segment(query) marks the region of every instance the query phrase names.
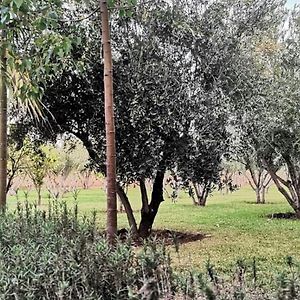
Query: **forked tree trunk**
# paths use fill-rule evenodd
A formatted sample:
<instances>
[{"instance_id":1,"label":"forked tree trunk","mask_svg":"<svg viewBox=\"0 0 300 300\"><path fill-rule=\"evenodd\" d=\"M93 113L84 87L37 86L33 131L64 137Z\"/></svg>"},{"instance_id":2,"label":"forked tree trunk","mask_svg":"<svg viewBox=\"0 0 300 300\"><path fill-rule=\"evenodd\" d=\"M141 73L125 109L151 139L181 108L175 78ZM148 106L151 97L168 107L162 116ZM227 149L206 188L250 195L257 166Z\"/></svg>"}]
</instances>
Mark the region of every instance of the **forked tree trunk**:
<instances>
[{"instance_id":1,"label":"forked tree trunk","mask_svg":"<svg viewBox=\"0 0 300 300\"><path fill-rule=\"evenodd\" d=\"M299 187L300 179L300 175L296 173L293 166L287 158L284 159L287 163L289 174L290 175L292 179L290 180L286 180L277 175L273 168L272 169L272 164L269 164L265 159L264 162L268 170L270 175L278 190L286 199L295 212L295 216L299 219L300 219L300 185Z\"/></svg>"},{"instance_id":2,"label":"forked tree trunk","mask_svg":"<svg viewBox=\"0 0 300 300\"><path fill-rule=\"evenodd\" d=\"M208 191L209 190L205 189L202 194L200 199L198 199L198 205L203 207L206 206L207 199L208 195Z\"/></svg>"},{"instance_id":3,"label":"forked tree trunk","mask_svg":"<svg viewBox=\"0 0 300 300\"><path fill-rule=\"evenodd\" d=\"M197 198L197 201L194 201L194 204L198 206L202 206L202 207L206 206L207 199L208 195L209 192L206 183L205 185L201 187L199 184L194 182L193 184Z\"/></svg>"},{"instance_id":4,"label":"forked tree trunk","mask_svg":"<svg viewBox=\"0 0 300 300\"><path fill-rule=\"evenodd\" d=\"M100 4L102 24L102 38L104 61L104 91L105 113L106 135L106 165L107 187L107 237L110 244L114 244L117 231L117 212L116 189L116 160L115 137L114 112L113 101L113 77L112 56L110 36L109 18L108 5L106 0L100 0Z\"/></svg>"},{"instance_id":5,"label":"forked tree trunk","mask_svg":"<svg viewBox=\"0 0 300 300\"><path fill-rule=\"evenodd\" d=\"M0 90L0 210L4 211L6 207L6 199L7 177L7 89L6 74L7 68L6 59L7 61L5 44L6 40L6 33L5 29L1 29L1 39L0 48L1 54L0 63L1 67Z\"/></svg>"},{"instance_id":6,"label":"forked tree trunk","mask_svg":"<svg viewBox=\"0 0 300 300\"><path fill-rule=\"evenodd\" d=\"M246 175L245 175L251 187L255 192L256 196L256 204L265 204L266 202L266 198L265 196L267 187L268 187L272 179L271 174L270 176L269 172L262 168L261 168L257 170L253 169L249 164L248 169L249 170L251 177L249 178L246 173Z\"/></svg>"},{"instance_id":7,"label":"forked tree trunk","mask_svg":"<svg viewBox=\"0 0 300 300\"><path fill-rule=\"evenodd\" d=\"M136 236L137 234L138 236L138 231L136 221L134 216L133 211L127 196L122 187L117 182L117 192L120 199L125 209L128 221L131 231L132 234Z\"/></svg>"},{"instance_id":8,"label":"forked tree trunk","mask_svg":"<svg viewBox=\"0 0 300 300\"><path fill-rule=\"evenodd\" d=\"M141 220L139 228L139 235L144 238L148 237L150 235L153 224L160 205L164 200L163 197L163 183L164 179L165 169L157 171L157 172L153 186L152 194L148 212L142 210L141 213Z\"/></svg>"}]
</instances>

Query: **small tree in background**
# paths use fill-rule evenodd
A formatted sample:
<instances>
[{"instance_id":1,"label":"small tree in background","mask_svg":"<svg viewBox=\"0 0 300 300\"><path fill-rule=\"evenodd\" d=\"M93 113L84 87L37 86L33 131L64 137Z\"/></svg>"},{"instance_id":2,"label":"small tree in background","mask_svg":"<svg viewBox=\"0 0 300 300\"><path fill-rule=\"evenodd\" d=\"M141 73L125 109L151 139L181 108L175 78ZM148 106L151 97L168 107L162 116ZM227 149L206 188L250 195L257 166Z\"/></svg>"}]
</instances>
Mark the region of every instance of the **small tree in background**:
<instances>
[{"instance_id":1,"label":"small tree in background","mask_svg":"<svg viewBox=\"0 0 300 300\"><path fill-rule=\"evenodd\" d=\"M28 155L26 171L34 186L36 190L37 194L37 204L41 206L41 195L42 187L44 183L46 176L53 166L55 160L47 155L47 152L44 147L39 145L31 144Z\"/></svg>"},{"instance_id":2,"label":"small tree in background","mask_svg":"<svg viewBox=\"0 0 300 300\"><path fill-rule=\"evenodd\" d=\"M256 203L259 204L265 204L266 202L266 193L271 183L272 179L272 178L269 173L266 169L262 161L256 161L249 157L244 157L245 163L245 171L246 169L245 175L251 187L256 194Z\"/></svg>"},{"instance_id":3,"label":"small tree in background","mask_svg":"<svg viewBox=\"0 0 300 300\"><path fill-rule=\"evenodd\" d=\"M67 7L62 8L62 1L50 0L2 0L1 5L0 30L0 140L0 209L4 211L6 204L7 178L7 128L8 94L14 99L11 103L18 111L22 110L26 112L27 116L34 117L41 117L42 113L41 97L45 86L46 80L50 78L66 67L65 60L73 46L73 42L70 37L58 34L56 30L58 20Z\"/></svg>"}]
</instances>

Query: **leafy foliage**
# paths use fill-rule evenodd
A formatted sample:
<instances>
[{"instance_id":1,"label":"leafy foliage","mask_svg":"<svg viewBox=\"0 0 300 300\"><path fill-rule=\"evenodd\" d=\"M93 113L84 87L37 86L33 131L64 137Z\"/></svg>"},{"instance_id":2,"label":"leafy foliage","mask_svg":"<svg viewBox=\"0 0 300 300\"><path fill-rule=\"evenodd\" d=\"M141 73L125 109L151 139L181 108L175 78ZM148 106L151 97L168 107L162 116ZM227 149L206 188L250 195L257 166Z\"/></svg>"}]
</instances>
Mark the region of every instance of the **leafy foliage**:
<instances>
[{"instance_id":1,"label":"leafy foliage","mask_svg":"<svg viewBox=\"0 0 300 300\"><path fill-rule=\"evenodd\" d=\"M72 48L81 42L72 35L66 35L58 33L57 28L59 23L64 17L68 6L64 6L61 0L45 0L41 1L31 0L4 0L1 5L0 20L0 29L4 33L0 46L5 48L7 61L7 84L14 99L18 100L19 107L24 109L33 116L42 116L42 106L40 101L45 87L45 80L57 75L60 70L68 67L66 57L68 57ZM72 68L76 67L73 61Z\"/></svg>"},{"instance_id":2,"label":"leafy foliage","mask_svg":"<svg viewBox=\"0 0 300 300\"><path fill-rule=\"evenodd\" d=\"M146 179L152 179L160 172L164 174L167 170L179 172L181 177L202 184L219 184L222 158L228 155L228 149L231 119L230 114L242 101L256 77L247 69L253 61L245 49L269 27L270 16L274 16L282 10L281 1L273 0L266 5L263 1L244 2L234 1L229 5L226 1L217 1L207 5L198 1L187 2L158 0L154 2L139 3L133 10L130 18L116 13L112 15L112 42L114 62L114 89L116 120L117 158L117 171L119 184L127 184ZM86 147L97 169L105 174L105 127L103 105L103 90L102 86L103 68L99 51L101 47L99 25L92 18L75 26L82 45L71 49L70 54L72 58L81 60L85 66L82 73L69 69L61 73L60 77L49 80L43 103L51 113L46 120L52 126L53 132L41 130L53 139L60 133L68 132L78 137ZM60 27L58 32L73 33L74 27ZM85 15L85 11L79 8L78 12Z\"/></svg>"}]
</instances>

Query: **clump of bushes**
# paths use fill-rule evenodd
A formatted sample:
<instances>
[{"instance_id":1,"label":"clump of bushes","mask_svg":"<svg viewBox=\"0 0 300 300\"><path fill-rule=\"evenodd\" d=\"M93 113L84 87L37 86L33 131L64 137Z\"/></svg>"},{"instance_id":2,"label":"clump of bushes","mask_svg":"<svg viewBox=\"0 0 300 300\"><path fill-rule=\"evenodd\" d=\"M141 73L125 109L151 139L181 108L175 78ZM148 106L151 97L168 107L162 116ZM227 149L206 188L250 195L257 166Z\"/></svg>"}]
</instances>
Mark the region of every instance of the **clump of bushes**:
<instances>
[{"instance_id":1,"label":"clump of bushes","mask_svg":"<svg viewBox=\"0 0 300 300\"><path fill-rule=\"evenodd\" d=\"M225 280L217 274L213 265L208 262L206 266L206 273L201 273L194 271L175 271L172 267L169 254L163 244L153 240L145 241L142 247L134 247L130 238L117 244L113 249L109 246L101 232L97 230L95 213L90 217L78 217L77 205L70 211L64 203L50 205L47 212L39 210L35 205L25 203L24 207L19 204L15 211L0 215L0 299L105 299L109 300L136 299L152 300L159 299L263 299L300 299L300 286L299 271L291 258L287 262L287 271L278 276L278 281L271 286L262 285L259 281L255 261L248 265L242 261L238 262L232 275Z\"/></svg>"},{"instance_id":2,"label":"clump of bushes","mask_svg":"<svg viewBox=\"0 0 300 300\"><path fill-rule=\"evenodd\" d=\"M125 241L118 243L114 249L110 248L102 234L97 230L95 213L90 217L78 218L77 205L73 210L69 210L65 203L50 205L47 212L39 210L36 206L27 203L23 206L19 205L15 212L8 212L0 217L0 299L127 299L135 296L144 285L155 281L157 292L153 293L155 297L165 289L164 282L173 282L169 258L163 246L152 243L147 243L143 246L141 251L137 251L131 244L130 237Z\"/></svg>"}]
</instances>

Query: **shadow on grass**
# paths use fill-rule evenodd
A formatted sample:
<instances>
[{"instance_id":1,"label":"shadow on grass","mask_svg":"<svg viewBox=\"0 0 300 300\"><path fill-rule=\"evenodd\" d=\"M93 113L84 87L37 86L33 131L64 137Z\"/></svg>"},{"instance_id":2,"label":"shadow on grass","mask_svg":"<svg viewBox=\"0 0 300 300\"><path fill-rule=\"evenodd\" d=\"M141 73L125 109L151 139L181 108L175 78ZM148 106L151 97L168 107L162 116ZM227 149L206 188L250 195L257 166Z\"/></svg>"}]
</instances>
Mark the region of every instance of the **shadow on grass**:
<instances>
[{"instance_id":1,"label":"shadow on grass","mask_svg":"<svg viewBox=\"0 0 300 300\"><path fill-rule=\"evenodd\" d=\"M208 238L211 236L201 233L185 232L175 231L166 229L164 230L153 230L149 238L158 242L162 242L166 245L183 244L186 244L191 242L200 241L204 239L204 238ZM121 240L126 240L127 234L128 234L128 230L124 228L118 231L118 235ZM142 240L139 239L135 241L136 245L138 245L142 244Z\"/></svg>"},{"instance_id":2,"label":"shadow on grass","mask_svg":"<svg viewBox=\"0 0 300 300\"><path fill-rule=\"evenodd\" d=\"M254 201L245 201L246 204L250 204L259 205L257 206L262 205L274 205L279 204L281 203L272 202L258 203L257 203Z\"/></svg>"},{"instance_id":3,"label":"shadow on grass","mask_svg":"<svg viewBox=\"0 0 300 300\"><path fill-rule=\"evenodd\" d=\"M152 234L152 236L153 236L160 240L164 241L164 243L168 245L172 245L175 243L184 244L197 241L203 240L204 238L208 238L209 236L202 233L185 232L166 230L154 230Z\"/></svg>"},{"instance_id":4,"label":"shadow on grass","mask_svg":"<svg viewBox=\"0 0 300 300\"><path fill-rule=\"evenodd\" d=\"M300 219L297 219L296 214L292 212L287 212L285 213L277 213L269 214L268 213L267 218L272 219L285 219L296 220L300 220Z\"/></svg>"}]
</instances>

